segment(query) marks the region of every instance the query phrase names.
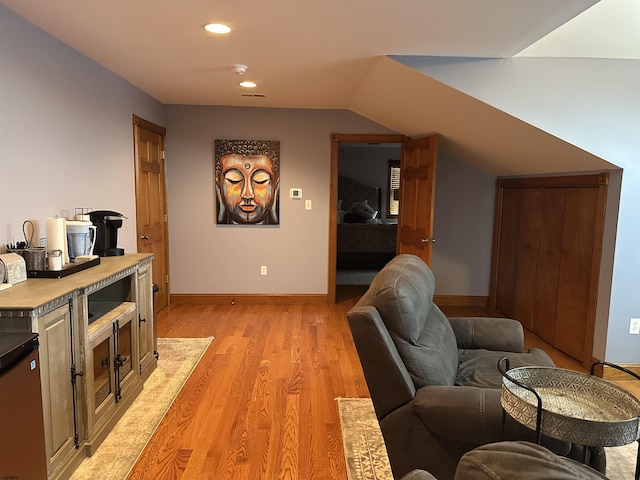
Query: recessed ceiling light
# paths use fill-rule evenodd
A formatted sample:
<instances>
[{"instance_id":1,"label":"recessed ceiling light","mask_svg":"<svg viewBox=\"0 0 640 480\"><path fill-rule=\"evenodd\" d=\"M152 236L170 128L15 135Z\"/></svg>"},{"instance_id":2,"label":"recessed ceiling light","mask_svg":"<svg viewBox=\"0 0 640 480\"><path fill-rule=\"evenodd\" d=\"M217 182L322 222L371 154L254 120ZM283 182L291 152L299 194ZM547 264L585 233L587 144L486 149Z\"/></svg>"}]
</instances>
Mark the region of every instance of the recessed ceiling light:
<instances>
[{"instance_id":1,"label":"recessed ceiling light","mask_svg":"<svg viewBox=\"0 0 640 480\"><path fill-rule=\"evenodd\" d=\"M257 84L253 82L249 81L244 81L240 83L240 86L247 88L253 88L257 87Z\"/></svg>"},{"instance_id":2,"label":"recessed ceiling light","mask_svg":"<svg viewBox=\"0 0 640 480\"><path fill-rule=\"evenodd\" d=\"M227 25L215 23L212 23L205 25L204 29L212 33L223 34L229 33L232 30Z\"/></svg>"}]
</instances>

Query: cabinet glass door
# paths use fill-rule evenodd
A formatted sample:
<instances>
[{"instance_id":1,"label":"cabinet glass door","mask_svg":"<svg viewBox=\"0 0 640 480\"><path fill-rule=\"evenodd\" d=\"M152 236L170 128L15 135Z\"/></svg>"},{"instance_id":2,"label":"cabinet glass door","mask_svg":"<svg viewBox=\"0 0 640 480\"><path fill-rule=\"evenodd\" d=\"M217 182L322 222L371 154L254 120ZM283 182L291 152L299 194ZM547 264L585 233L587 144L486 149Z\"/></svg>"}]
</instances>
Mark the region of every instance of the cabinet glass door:
<instances>
[{"instance_id":1,"label":"cabinet glass door","mask_svg":"<svg viewBox=\"0 0 640 480\"><path fill-rule=\"evenodd\" d=\"M110 348L110 338L107 338L93 348L93 364L95 408L97 409L112 393L111 371L112 359Z\"/></svg>"},{"instance_id":2,"label":"cabinet glass door","mask_svg":"<svg viewBox=\"0 0 640 480\"><path fill-rule=\"evenodd\" d=\"M115 368L116 398L116 402L120 402L125 390L136 380L137 366L137 350L135 347L135 341L137 341L134 319L137 311L132 307L129 312L116 321L115 336L115 359L114 364Z\"/></svg>"}]
</instances>

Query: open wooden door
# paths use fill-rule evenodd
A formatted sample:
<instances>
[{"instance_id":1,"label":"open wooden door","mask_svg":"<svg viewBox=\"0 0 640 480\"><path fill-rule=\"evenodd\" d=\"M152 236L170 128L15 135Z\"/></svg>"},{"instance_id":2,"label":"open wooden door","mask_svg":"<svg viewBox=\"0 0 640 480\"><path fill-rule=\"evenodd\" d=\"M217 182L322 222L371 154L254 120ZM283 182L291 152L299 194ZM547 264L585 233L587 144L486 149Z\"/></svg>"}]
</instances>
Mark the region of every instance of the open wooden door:
<instances>
[{"instance_id":1,"label":"open wooden door","mask_svg":"<svg viewBox=\"0 0 640 480\"><path fill-rule=\"evenodd\" d=\"M153 282L160 287L155 297L156 309L160 310L169 304L169 271L168 232L166 196L166 183L164 154L165 129L135 115L133 116L136 199L137 250L141 253L153 253L154 257L152 266Z\"/></svg>"},{"instance_id":2,"label":"open wooden door","mask_svg":"<svg viewBox=\"0 0 640 480\"><path fill-rule=\"evenodd\" d=\"M429 266L431 262L433 237L434 198L435 190L435 175L437 152L437 136L433 136L415 139L407 139L402 145L400 183L400 195L397 246L397 254L408 253L420 256Z\"/></svg>"}]
</instances>

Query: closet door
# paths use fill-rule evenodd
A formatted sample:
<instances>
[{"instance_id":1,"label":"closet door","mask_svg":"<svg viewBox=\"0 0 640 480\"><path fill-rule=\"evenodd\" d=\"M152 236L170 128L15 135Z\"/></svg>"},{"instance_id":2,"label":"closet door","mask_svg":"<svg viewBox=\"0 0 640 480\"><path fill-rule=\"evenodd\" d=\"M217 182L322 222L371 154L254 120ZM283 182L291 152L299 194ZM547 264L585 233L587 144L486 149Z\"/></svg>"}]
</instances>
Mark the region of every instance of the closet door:
<instances>
[{"instance_id":1,"label":"closet door","mask_svg":"<svg viewBox=\"0 0 640 480\"><path fill-rule=\"evenodd\" d=\"M599 267L592 262L596 246L598 199L599 193L597 188L567 188L563 228L561 260L556 309L556 317L554 337L554 346L575 358L580 359L591 352L585 352L587 337L586 323L590 315L590 308L596 308L590 302L592 282L596 281L591 273ZM601 233L598 245L598 258L600 249Z\"/></svg>"},{"instance_id":2,"label":"closet door","mask_svg":"<svg viewBox=\"0 0 640 480\"><path fill-rule=\"evenodd\" d=\"M542 189L537 188L527 189L505 189L503 193L500 238L500 261L498 269L498 283L496 308L503 314L517 319L529 330L533 330L534 310L536 295L535 287L541 214Z\"/></svg>"},{"instance_id":3,"label":"closet door","mask_svg":"<svg viewBox=\"0 0 640 480\"><path fill-rule=\"evenodd\" d=\"M497 189L493 263L490 302L498 312L520 321L524 326L547 342L588 366L592 360L593 336L606 194L607 174L595 175L533 178L499 179Z\"/></svg>"},{"instance_id":4,"label":"closet door","mask_svg":"<svg viewBox=\"0 0 640 480\"><path fill-rule=\"evenodd\" d=\"M566 188L546 188L544 189L536 189L542 191L540 206L540 219L538 234L538 246L536 254L534 311L531 330L540 337L550 344L554 344L556 316L556 304L558 296L558 290L565 209Z\"/></svg>"},{"instance_id":5,"label":"closet door","mask_svg":"<svg viewBox=\"0 0 640 480\"><path fill-rule=\"evenodd\" d=\"M515 304L515 287L518 262L518 246L519 222L522 196L519 189L502 190L497 210L500 214L500 221L497 226L497 230L499 250L499 260L495 273L497 286L494 298L495 302L494 309L508 317L514 318Z\"/></svg>"}]
</instances>

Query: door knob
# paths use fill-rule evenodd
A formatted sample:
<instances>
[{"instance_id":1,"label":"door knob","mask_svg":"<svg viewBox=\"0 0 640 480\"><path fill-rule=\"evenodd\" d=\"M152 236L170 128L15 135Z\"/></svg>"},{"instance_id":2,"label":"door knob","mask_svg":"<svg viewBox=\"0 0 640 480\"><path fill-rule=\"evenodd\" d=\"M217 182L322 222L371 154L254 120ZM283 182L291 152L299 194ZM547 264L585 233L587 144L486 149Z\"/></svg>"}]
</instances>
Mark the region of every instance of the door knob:
<instances>
[{"instance_id":1,"label":"door knob","mask_svg":"<svg viewBox=\"0 0 640 480\"><path fill-rule=\"evenodd\" d=\"M147 240L149 239L148 235L142 235L139 237L143 240Z\"/></svg>"},{"instance_id":2,"label":"door knob","mask_svg":"<svg viewBox=\"0 0 640 480\"><path fill-rule=\"evenodd\" d=\"M432 242L430 243L435 243L435 239L433 238L425 238L421 239L422 244L423 243L427 243Z\"/></svg>"}]
</instances>

